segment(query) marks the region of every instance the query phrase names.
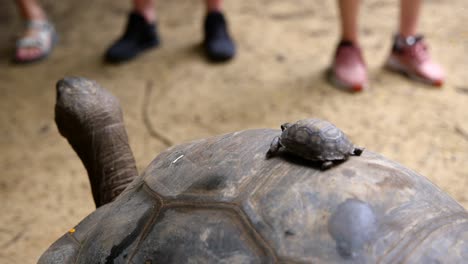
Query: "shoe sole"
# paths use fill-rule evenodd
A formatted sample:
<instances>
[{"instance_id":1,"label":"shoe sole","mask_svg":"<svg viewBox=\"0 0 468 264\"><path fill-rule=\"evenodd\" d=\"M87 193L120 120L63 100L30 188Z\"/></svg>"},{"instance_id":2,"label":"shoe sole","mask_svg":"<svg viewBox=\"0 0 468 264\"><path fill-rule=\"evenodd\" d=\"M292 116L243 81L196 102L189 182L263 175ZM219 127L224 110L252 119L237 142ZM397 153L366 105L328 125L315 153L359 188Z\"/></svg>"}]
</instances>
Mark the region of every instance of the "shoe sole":
<instances>
[{"instance_id":1,"label":"shoe sole","mask_svg":"<svg viewBox=\"0 0 468 264\"><path fill-rule=\"evenodd\" d=\"M440 87L443 85L443 81L435 81L424 78L413 72L404 65L402 64L397 60L390 57L387 61L385 65L385 68L390 71L394 72L399 73L411 79L431 86Z\"/></svg>"},{"instance_id":2,"label":"shoe sole","mask_svg":"<svg viewBox=\"0 0 468 264\"><path fill-rule=\"evenodd\" d=\"M140 47L140 49L135 55L125 58L115 58L107 56L107 52L104 56L104 58L103 58L105 63L119 65L117 64L122 64L133 60L145 53L154 49L158 48L161 44L160 40L159 42L158 40L157 42Z\"/></svg>"},{"instance_id":3,"label":"shoe sole","mask_svg":"<svg viewBox=\"0 0 468 264\"><path fill-rule=\"evenodd\" d=\"M233 49L231 54L227 54L227 53L222 55L211 52L210 53L210 49L208 47L207 42L208 41L204 40L201 45L202 45L205 55L208 60L213 63L221 63L229 61L234 57L236 53L236 49L234 43L233 45ZM233 43L232 39L230 39L230 42Z\"/></svg>"},{"instance_id":4,"label":"shoe sole","mask_svg":"<svg viewBox=\"0 0 468 264\"><path fill-rule=\"evenodd\" d=\"M349 92L352 93L356 93L364 91L369 89L369 85L368 84L358 85L350 85L346 83L341 80L334 74L332 69L330 67L326 72L326 76L328 81L335 87L343 91Z\"/></svg>"},{"instance_id":5,"label":"shoe sole","mask_svg":"<svg viewBox=\"0 0 468 264\"><path fill-rule=\"evenodd\" d=\"M235 55L225 56L214 56L209 54L205 51L206 56L209 61L213 63L222 63L230 61L234 56Z\"/></svg>"}]
</instances>

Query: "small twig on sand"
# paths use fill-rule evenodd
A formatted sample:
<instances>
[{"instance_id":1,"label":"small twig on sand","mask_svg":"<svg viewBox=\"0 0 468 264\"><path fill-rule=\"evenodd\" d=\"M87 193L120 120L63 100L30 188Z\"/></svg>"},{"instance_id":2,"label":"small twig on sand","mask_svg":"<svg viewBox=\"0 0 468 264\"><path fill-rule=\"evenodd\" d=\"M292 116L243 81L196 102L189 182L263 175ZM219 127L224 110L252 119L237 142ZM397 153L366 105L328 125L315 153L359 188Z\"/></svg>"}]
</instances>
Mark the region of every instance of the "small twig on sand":
<instances>
[{"instance_id":1,"label":"small twig on sand","mask_svg":"<svg viewBox=\"0 0 468 264\"><path fill-rule=\"evenodd\" d=\"M314 16L314 10L307 9L305 10L299 10L294 12L284 13L278 13L272 14L269 16L273 19L278 20L285 20L298 19L302 19L306 17L310 17Z\"/></svg>"},{"instance_id":2,"label":"small twig on sand","mask_svg":"<svg viewBox=\"0 0 468 264\"><path fill-rule=\"evenodd\" d=\"M24 234L26 230L24 229L22 230L15 235L15 236L3 243L2 248L5 249L7 247L11 246L17 242Z\"/></svg>"},{"instance_id":3,"label":"small twig on sand","mask_svg":"<svg viewBox=\"0 0 468 264\"><path fill-rule=\"evenodd\" d=\"M457 92L461 93L468 94L468 88L466 87L459 86L461 87L457 87L455 88Z\"/></svg>"},{"instance_id":4,"label":"small twig on sand","mask_svg":"<svg viewBox=\"0 0 468 264\"><path fill-rule=\"evenodd\" d=\"M461 136L466 140L468 140L468 132L464 130L464 129L457 125L455 127L455 132Z\"/></svg>"},{"instance_id":5,"label":"small twig on sand","mask_svg":"<svg viewBox=\"0 0 468 264\"><path fill-rule=\"evenodd\" d=\"M166 147L172 146L174 144L173 141L168 138L154 128L149 117L148 111L151 95L153 88L153 83L150 79L147 83L147 84L145 88L143 102L143 107L142 111L143 119L144 124L151 137L152 137L158 140L163 143Z\"/></svg>"}]
</instances>

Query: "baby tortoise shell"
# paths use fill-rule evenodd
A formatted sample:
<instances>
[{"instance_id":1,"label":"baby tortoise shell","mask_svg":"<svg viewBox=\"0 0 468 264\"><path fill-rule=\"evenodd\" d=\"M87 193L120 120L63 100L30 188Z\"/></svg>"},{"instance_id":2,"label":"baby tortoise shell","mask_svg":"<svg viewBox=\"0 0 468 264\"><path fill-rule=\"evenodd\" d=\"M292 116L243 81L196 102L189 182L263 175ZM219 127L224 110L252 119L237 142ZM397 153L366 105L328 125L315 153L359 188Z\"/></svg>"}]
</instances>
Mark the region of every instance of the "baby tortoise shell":
<instances>
[{"instance_id":1,"label":"baby tortoise shell","mask_svg":"<svg viewBox=\"0 0 468 264\"><path fill-rule=\"evenodd\" d=\"M282 132L280 136L274 138L266 157L270 157L276 154L281 150L285 151L308 160L321 162L321 169L327 169L333 166L335 161L341 161L345 160L351 155L355 155L359 156L363 152L363 148L355 147L342 131L329 122L319 119L312 118L300 120L293 124L286 123L281 126Z\"/></svg>"}]
</instances>

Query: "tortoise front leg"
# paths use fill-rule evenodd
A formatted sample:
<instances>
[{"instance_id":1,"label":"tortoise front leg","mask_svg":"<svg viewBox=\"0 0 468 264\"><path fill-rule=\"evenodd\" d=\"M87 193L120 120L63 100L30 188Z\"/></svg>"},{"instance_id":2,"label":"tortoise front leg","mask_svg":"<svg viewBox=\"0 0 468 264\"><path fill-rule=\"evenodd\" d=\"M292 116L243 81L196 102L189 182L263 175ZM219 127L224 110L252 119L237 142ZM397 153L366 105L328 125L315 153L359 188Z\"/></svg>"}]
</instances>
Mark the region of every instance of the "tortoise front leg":
<instances>
[{"instance_id":1,"label":"tortoise front leg","mask_svg":"<svg viewBox=\"0 0 468 264\"><path fill-rule=\"evenodd\" d=\"M270 149L268 151L266 155L266 158L270 158L278 153L280 148L281 148L280 138L277 135L273 140L270 145Z\"/></svg>"},{"instance_id":2,"label":"tortoise front leg","mask_svg":"<svg viewBox=\"0 0 468 264\"><path fill-rule=\"evenodd\" d=\"M353 151L353 153L350 153L353 155L360 156L364 150L364 148L359 147L355 147Z\"/></svg>"},{"instance_id":3,"label":"tortoise front leg","mask_svg":"<svg viewBox=\"0 0 468 264\"><path fill-rule=\"evenodd\" d=\"M57 96L55 110L55 120L59 131L68 141L83 162L88 174L95 203L98 207L111 201L122 192L125 188L137 175L137 171L133 154L130 148L119 103L114 96L94 82L83 78L64 78L57 83Z\"/></svg>"},{"instance_id":4,"label":"tortoise front leg","mask_svg":"<svg viewBox=\"0 0 468 264\"><path fill-rule=\"evenodd\" d=\"M281 130L283 131L292 126L291 125L290 123L285 123L281 125Z\"/></svg>"},{"instance_id":5,"label":"tortoise front leg","mask_svg":"<svg viewBox=\"0 0 468 264\"><path fill-rule=\"evenodd\" d=\"M326 170L332 167L333 167L334 164L333 161L325 161L323 162L322 162L321 166L321 170Z\"/></svg>"}]
</instances>

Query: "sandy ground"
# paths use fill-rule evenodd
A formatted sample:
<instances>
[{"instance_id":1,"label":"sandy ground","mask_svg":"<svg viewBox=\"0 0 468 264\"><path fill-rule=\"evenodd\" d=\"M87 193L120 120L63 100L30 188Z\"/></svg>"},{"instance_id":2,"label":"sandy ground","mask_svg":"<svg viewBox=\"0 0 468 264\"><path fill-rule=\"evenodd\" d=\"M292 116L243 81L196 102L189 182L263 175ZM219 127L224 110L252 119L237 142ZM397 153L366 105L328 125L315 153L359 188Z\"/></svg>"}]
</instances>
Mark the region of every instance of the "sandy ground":
<instances>
[{"instance_id":1,"label":"sandy ground","mask_svg":"<svg viewBox=\"0 0 468 264\"><path fill-rule=\"evenodd\" d=\"M21 30L21 22L11 1L2 1L0 11L0 170L0 197L2 212L0 216L0 263L34 263L50 244L94 209L85 170L65 140L58 133L52 117L55 95L54 84L59 78L69 75L78 75L94 79L110 90L121 100L130 139L140 171L168 145L154 136L154 132L161 134L172 144L242 129L278 126L285 121L293 121L307 117L317 117L330 120L345 131L355 143L393 159L426 176L468 208L468 73L468 32L466 28L468 5L467 0L439 1L426 1L421 27L430 41L432 53L443 65L448 73L448 81L443 89L436 89L413 83L397 75L386 72L380 68L390 48L390 38L397 24L398 6L395 0L364 0L361 18L362 42L372 77L372 90L363 94L351 95L332 88L324 81L323 74L333 52L338 33L335 1L283 0L229 1L225 3L233 35L237 41L239 53L233 62L222 65L208 64L200 54L202 4L191 0L162 1L158 4L160 29L164 45L132 62L121 66L106 66L101 61L103 51L121 32L129 5L126 0L80 1L43 1L61 36L59 45L49 60L32 66L15 66L9 62L15 37Z\"/></svg>"}]
</instances>

